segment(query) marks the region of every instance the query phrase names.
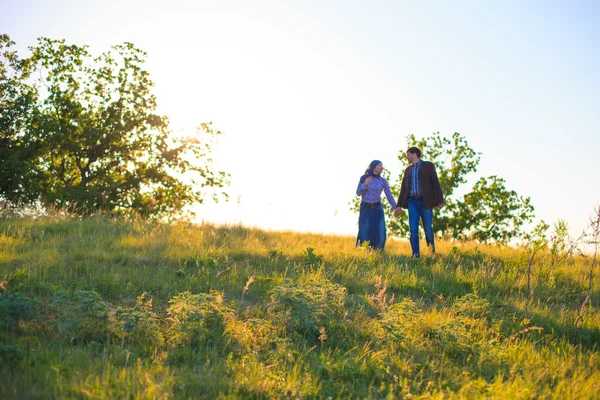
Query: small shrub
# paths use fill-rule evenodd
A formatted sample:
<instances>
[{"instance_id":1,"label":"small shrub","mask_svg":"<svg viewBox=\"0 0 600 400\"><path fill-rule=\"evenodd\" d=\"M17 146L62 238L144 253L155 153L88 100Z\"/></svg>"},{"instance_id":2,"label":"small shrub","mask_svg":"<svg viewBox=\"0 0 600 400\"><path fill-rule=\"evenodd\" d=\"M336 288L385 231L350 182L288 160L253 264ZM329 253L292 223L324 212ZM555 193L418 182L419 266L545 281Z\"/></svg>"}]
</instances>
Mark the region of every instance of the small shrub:
<instances>
[{"instance_id":1,"label":"small shrub","mask_svg":"<svg viewBox=\"0 0 600 400\"><path fill-rule=\"evenodd\" d=\"M459 320L455 319L449 319L444 321L440 321L430 325L426 326L425 332L427 337L431 340L432 344L447 355L453 357L467 356L477 351L477 345L475 341L471 336L465 325Z\"/></svg>"},{"instance_id":2,"label":"small shrub","mask_svg":"<svg viewBox=\"0 0 600 400\"><path fill-rule=\"evenodd\" d=\"M209 294L204 293L196 294L187 291L178 294L169 301L170 305L167 310L169 326L168 333L169 344L175 348L187 346L194 350L198 349L202 346L213 346L225 343L223 335L226 326L225 321L230 312L223 304L223 298L221 293L214 291Z\"/></svg>"},{"instance_id":3,"label":"small shrub","mask_svg":"<svg viewBox=\"0 0 600 400\"><path fill-rule=\"evenodd\" d=\"M72 294L68 294L61 292L56 294L53 303L53 307L58 313L56 325L60 333L71 342L103 342L107 339L109 330L109 308L107 303L103 301L100 295L93 291L78 291Z\"/></svg>"},{"instance_id":4,"label":"small shrub","mask_svg":"<svg viewBox=\"0 0 600 400\"><path fill-rule=\"evenodd\" d=\"M0 360L2 366L13 366L17 364L25 358L25 353L22 349L17 346L13 345L0 345Z\"/></svg>"},{"instance_id":5,"label":"small shrub","mask_svg":"<svg viewBox=\"0 0 600 400\"><path fill-rule=\"evenodd\" d=\"M414 302L410 298L406 298L401 301L388 307L386 311L381 316L379 323L385 333L384 338L386 340L399 341L402 345L412 341L418 334L415 329L419 322L421 317L421 313Z\"/></svg>"},{"instance_id":6,"label":"small shrub","mask_svg":"<svg viewBox=\"0 0 600 400\"><path fill-rule=\"evenodd\" d=\"M27 320L31 318L33 314L32 300L26 297L25 297L20 292L13 295L0 295L0 328L4 330L5 329L9 331L17 331L19 328L19 322L22 320Z\"/></svg>"},{"instance_id":7,"label":"small shrub","mask_svg":"<svg viewBox=\"0 0 600 400\"><path fill-rule=\"evenodd\" d=\"M265 356L271 353L273 346L277 339L276 334L276 330L271 321L257 318L253 318L243 321L234 318L228 319L225 334L229 337L228 349L237 355L251 353Z\"/></svg>"},{"instance_id":8,"label":"small shrub","mask_svg":"<svg viewBox=\"0 0 600 400\"><path fill-rule=\"evenodd\" d=\"M473 294L468 294L456 300L452 307L452 308L456 314L472 318L481 318L487 316L489 311L489 303L486 299L482 299L477 296Z\"/></svg>"},{"instance_id":9,"label":"small shrub","mask_svg":"<svg viewBox=\"0 0 600 400\"><path fill-rule=\"evenodd\" d=\"M150 350L163 344L164 340L159 327L158 319L152 308L152 299L147 298L147 294L143 293L137 298L135 307L119 307L115 310L112 325L112 330L116 337L121 339L122 343L134 344L145 350Z\"/></svg>"},{"instance_id":10,"label":"small shrub","mask_svg":"<svg viewBox=\"0 0 600 400\"><path fill-rule=\"evenodd\" d=\"M475 353L477 345L476 341L464 323L459 319L454 319L434 311L423 313L411 299L406 298L397 304L391 305L382 316L379 323L385 332L385 340L398 343L405 349L411 349L418 345L436 349L435 352L443 352L449 356L461 356Z\"/></svg>"},{"instance_id":11,"label":"small shrub","mask_svg":"<svg viewBox=\"0 0 600 400\"><path fill-rule=\"evenodd\" d=\"M344 315L345 310L344 306L346 293L345 287L331 282L325 279L318 279L314 278L304 283L297 283L287 282L280 286L274 288L271 292L271 306L277 311L282 311L288 314L287 323L287 330L294 332L298 332L309 337L317 337L322 326L331 326L331 321L341 319Z\"/></svg>"}]
</instances>

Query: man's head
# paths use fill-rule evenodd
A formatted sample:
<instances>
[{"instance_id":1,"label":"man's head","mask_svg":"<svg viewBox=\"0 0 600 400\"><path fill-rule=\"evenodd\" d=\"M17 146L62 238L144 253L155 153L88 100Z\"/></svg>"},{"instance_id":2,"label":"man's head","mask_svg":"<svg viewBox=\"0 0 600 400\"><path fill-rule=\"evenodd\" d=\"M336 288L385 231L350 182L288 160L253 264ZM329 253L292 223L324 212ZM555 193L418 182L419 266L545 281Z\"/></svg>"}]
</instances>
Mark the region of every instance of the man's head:
<instances>
[{"instance_id":1,"label":"man's head","mask_svg":"<svg viewBox=\"0 0 600 400\"><path fill-rule=\"evenodd\" d=\"M407 150L407 160L412 164L414 164L418 162L421 158L421 151L418 147L412 147Z\"/></svg>"}]
</instances>

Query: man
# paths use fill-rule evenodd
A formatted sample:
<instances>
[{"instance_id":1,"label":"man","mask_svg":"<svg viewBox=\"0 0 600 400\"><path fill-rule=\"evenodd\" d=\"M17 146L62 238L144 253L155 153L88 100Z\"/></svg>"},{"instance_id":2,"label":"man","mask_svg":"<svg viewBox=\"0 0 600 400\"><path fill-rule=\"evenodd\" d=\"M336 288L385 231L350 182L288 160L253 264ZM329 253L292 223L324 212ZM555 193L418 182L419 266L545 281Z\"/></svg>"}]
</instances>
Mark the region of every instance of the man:
<instances>
[{"instance_id":1,"label":"man","mask_svg":"<svg viewBox=\"0 0 600 400\"><path fill-rule=\"evenodd\" d=\"M419 148L415 147L410 147L406 153L407 159L411 165L406 169L402 181L400 194L397 202L398 206L395 211L396 215L402 215L402 208L408 209L410 234L410 241L412 252L412 258L420 258L419 235L419 220L421 219L423 224L427 245L431 247L432 253L435 254L435 247L432 223L433 211L433 207L442 208L444 204L443 195L434 164L430 162L421 160L421 152Z\"/></svg>"}]
</instances>

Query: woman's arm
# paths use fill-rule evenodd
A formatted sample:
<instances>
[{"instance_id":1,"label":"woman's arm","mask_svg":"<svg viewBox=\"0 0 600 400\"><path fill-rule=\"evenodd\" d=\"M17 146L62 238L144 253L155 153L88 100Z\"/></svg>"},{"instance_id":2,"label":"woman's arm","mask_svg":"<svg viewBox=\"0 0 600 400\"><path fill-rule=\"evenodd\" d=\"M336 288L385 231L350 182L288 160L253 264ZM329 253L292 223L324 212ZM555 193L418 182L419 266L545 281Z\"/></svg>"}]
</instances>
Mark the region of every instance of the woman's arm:
<instances>
[{"instance_id":1,"label":"woman's arm","mask_svg":"<svg viewBox=\"0 0 600 400\"><path fill-rule=\"evenodd\" d=\"M363 182L361 177L361 181L359 181L359 184L356 193L359 196L363 195L366 191L367 190L367 186L372 182L373 178L369 176Z\"/></svg>"},{"instance_id":2,"label":"woman's arm","mask_svg":"<svg viewBox=\"0 0 600 400\"><path fill-rule=\"evenodd\" d=\"M356 193L359 197L360 196L365 193L367 189L365 185L364 184L359 182L359 184L357 188Z\"/></svg>"}]
</instances>

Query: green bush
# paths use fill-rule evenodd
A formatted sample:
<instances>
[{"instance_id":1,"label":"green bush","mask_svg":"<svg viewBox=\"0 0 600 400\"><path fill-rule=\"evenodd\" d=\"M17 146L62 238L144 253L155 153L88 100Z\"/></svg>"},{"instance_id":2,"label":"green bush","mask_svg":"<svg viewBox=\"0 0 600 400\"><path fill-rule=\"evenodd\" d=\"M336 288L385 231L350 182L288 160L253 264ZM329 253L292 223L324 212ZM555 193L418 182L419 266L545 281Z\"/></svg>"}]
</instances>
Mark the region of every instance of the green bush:
<instances>
[{"instance_id":1,"label":"green bush","mask_svg":"<svg viewBox=\"0 0 600 400\"><path fill-rule=\"evenodd\" d=\"M2 330L15 331L19 330L19 322L22 320L29 320L33 315L33 308L31 299L24 297L22 293L17 293L13 295L0 295L0 327Z\"/></svg>"},{"instance_id":2,"label":"green bush","mask_svg":"<svg viewBox=\"0 0 600 400\"><path fill-rule=\"evenodd\" d=\"M449 357L459 357L471 355L477 352L478 346L476 341L466 327L460 320L454 319L448 319L425 327L425 333L433 345L435 347Z\"/></svg>"},{"instance_id":3,"label":"green bush","mask_svg":"<svg viewBox=\"0 0 600 400\"><path fill-rule=\"evenodd\" d=\"M472 294L468 294L456 300L452 307L453 311L458 315L464 316L472 318L479 318L486 317L489 312L489 301L480 298L476 295Z\"/></svg>"},{"instance_id":4,"label":"green bush","mask_svg":"<svg viewBox=\"0 0 600 400\"><path fill-rule=\"evenodd\" d=\"M96 342L104 342L107 340L109 331L109 308L107 303L103 301L100 295L93 291L78 291L72 294L68 294L63 292L56 293L52 306L58 313L56 325L60 333L71 342L83 343Z\"/></svg>"},{"instance_id":5,"label":"green bush","mask_svg":"<svg viewBox=\"0 0 600 400\"><path fill-rule=\"evenodd\" d=\"M402 345L406 345L410 342L416 341L415 338L420 335L417 328L421 317L421 312L417 307L415 302L408 298L405 298L398 303L390 305L382 315L379 323L384 332L384 341L397 341Z\"/></svg>"},{"instance_id":6,"label":"green bush","mask_svg":"<svg viewBox=\"0 0 600 400\"><path fill-rule=\"evenodd\" d=\"M314 278L302 283L295 283L287 281L282 285L271 289L271 307L277 312L283 312L286 316L286 328L291 332L297 332L309 338L317 337L322 327L330 327L334 321L342 319L345 312L345 306L346 288L338 284L332 283L324 278L318 279Z\"/></svg>"},{"instance_id":7,"label":"green bush","mask_svg":"<svg viewBox=\"0 0 600 400\"><path fill-rule=\"evenodd\" d=\"M392 305L383 313L379 322L385 333L384 341L399 344L404 350L411 351L417 346L438 352L443 352L449 356L459 356L471 354L477 351L477 340L462 320L434 311L423 313L412 300L406 298L398 303Z\"/></svg>"},{"instance_id":8,"label":"green bush","mask_svg":"<svg viewBox=\"0 0 600 400\"><path fill-rule=\"evenodd\" d=\"M231 313L229 309L223 305L223 297L220 292L214 291L209 294L204 293L194 294L186 290L169 300L170 305L167 310L168 315L167 320L169 324L168 333L168 340L170 345L176 348L184 346L196 350L202 347L212 347L226 343L223 335L226 327L226 319Z\"/></svg>"},{"instance_id":9,"label":"green bush","mask_svg":"<svg viewBox=\"0 0 600 400\"><path fill-rule=\"evenodd\" d=\"M133 344L146 351L151 350L163 344L164 340L160 330L159 321L156 314L153 312L152 299L148 299L145 292L137 298L135 307L119 307L115 310L111 327L116 338L120 339L122 343Z\"/></svg>"},{"instance_id":10,"label":"green bush","mask_svg":"<svg viewBox=\"0 0 600 400\"><path fill-rule=\"evenodd\" d=\"M258 318L251 318L244 321L236 318L228 318L225 334L228 338L228 351L232 352L237 356L251 353L264 359L270 357L273 349L279 339L276 334L276 328L271 321Z\"/></svg>"},{"instance_id":11,"label":"green bush","mask_svg":"<svg viewBox=\"0 0 600 400\"><path fill-rule=\"evenodd\" d=\"M25 358L25 352L17 346L13 345L0 345L0 360L2 366L13 366L19 363L23 359Z\"/></svg>"}]
</instances>

